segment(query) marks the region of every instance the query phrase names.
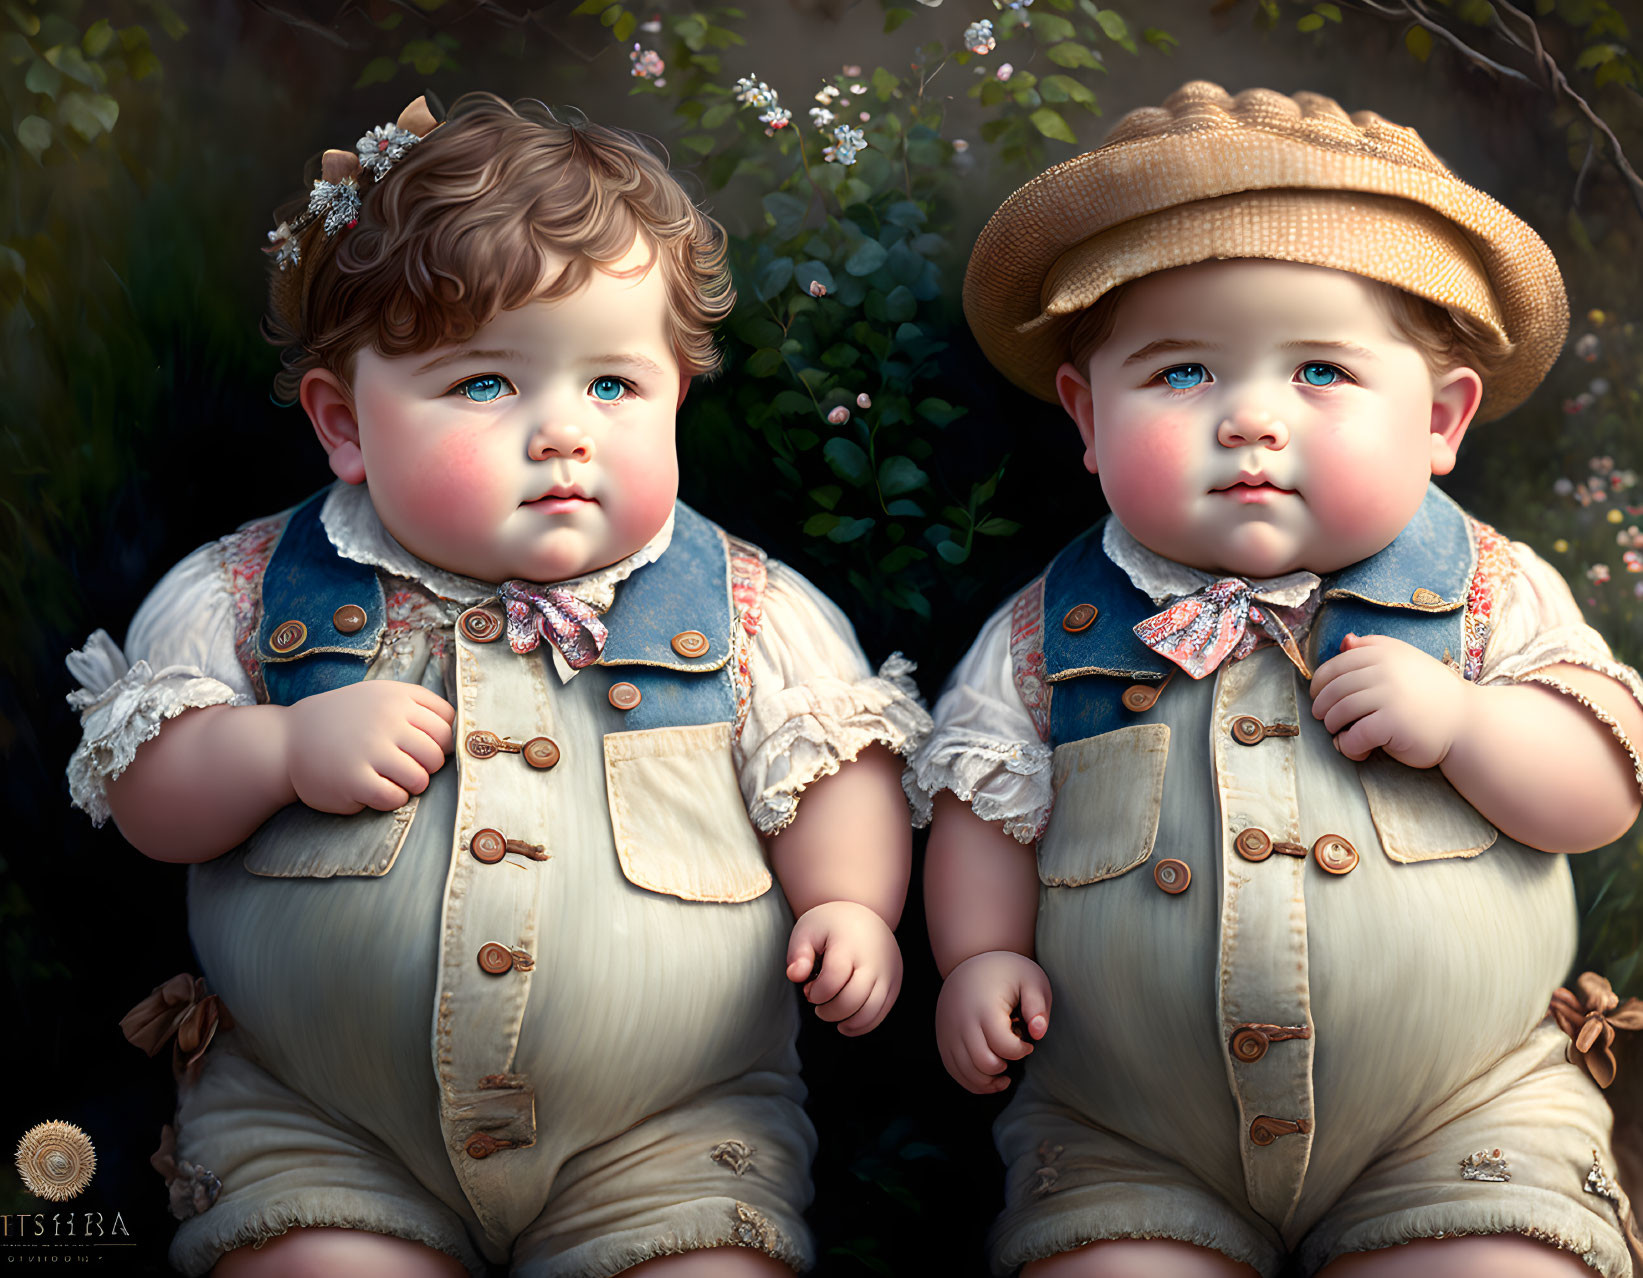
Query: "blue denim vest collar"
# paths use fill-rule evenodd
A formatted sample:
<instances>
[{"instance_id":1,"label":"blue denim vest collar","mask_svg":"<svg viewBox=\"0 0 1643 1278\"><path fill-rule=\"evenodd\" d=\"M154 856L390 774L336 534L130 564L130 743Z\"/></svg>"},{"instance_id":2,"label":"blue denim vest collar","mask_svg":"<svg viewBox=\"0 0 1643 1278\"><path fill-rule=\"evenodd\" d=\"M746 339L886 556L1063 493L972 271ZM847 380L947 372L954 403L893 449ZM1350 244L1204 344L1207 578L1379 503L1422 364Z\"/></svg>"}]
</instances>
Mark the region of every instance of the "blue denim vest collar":
<instances>
[{"instance_id":1,"label":"blue denim vest collar","mask_svg":"<svg viewBox=\"0 0 1643 1278\"><path fill-rule=\"evenodd\" d=\"M735 617L727 548L716 526L680 502L676 507L674 535L667 551L618 586L615 603L603 617L610 634L598 665L627 668L620 676L638 684L645 696L625 720L630 729L723 721L734 718L735 700L727 666ZM320 518L327 488L300 504L293 512L270 559L262 581L262 614L254 646L271 702L285 704L358 681L380 648L387 610L375 567L343 557L328 538ZM675 635L696 630L710 641L704 654L693 659L681 655L672 646ZM337 629L337 614L348 604L364 610L365 624L349 634ZM722 678L704 681L678 677L722 671Z\"/></svg>"},{"instance_id":2,"label":"blue denim vest collar","mask_svg":"<svg viewBox=\"0 0 1643 1278\"><path fill-rule=\"evenodd\" d=\"M1178 668L1137 640L1132 628L1160 608L1103 551L1104 519L1061 551L1046 574L1044 601L1045 680L1051 685L1051 744L1080 739L1146 719L1123 708L1120 699L1129 683L1157 684ZM1414 518L1388 547L1324 580L1323 600L1307 637L1307 656L1313 668L1337 654L1347 632L1383 634L1406 641L1440 660L1462 652L1466 595L1476 558L1464 511L1436 486L1431 484ZM1076 605L1096 606L1097 617L1085 630L1067 631L1063 620Z\"/></svg>"}]
</instances>

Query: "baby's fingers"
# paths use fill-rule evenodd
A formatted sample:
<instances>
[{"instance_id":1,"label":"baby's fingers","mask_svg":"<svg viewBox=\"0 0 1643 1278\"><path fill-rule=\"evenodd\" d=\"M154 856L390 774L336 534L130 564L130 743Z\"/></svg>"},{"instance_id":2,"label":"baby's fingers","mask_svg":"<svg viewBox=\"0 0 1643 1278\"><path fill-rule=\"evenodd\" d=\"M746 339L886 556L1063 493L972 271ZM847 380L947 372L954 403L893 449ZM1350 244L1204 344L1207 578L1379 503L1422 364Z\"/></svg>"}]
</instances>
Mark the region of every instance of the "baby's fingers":
<instances>
[{"instance_id":1,"label":"baby's fingers","mask_svg":"<svg viewBox=\"0 0 1643 1278\"><path fill-rule=\"evenodd\" d=\"M991 1076L1003 1073L1007 1064L1006 1060L993 1051L988 1042L983 1026L979 1022L965 1027L963 1034L963 1043L972 1064L985 1075Z\"/></svg>"},{"instance_id":2,"label":"baby's fingers","mask_svg":"<svg viewBox=\"0 0 1643 1278\"><path fill-rule=\"evenodd\" d=\"M451 703L437 693L418 684L407 684L415 701L431 710L448 724L454 723L455 710Z\"/></svg>"},{"instance_id":3,"label":"baby's fingers","mask_svg":"<svg viewBox=\"0 0 1643 1278\"><path fill-rule=\"evenodd\" d=\"M1022 1040L1012 1029L1007 1014L1002 1016L990 1016L982 1022L981 1029L988 1047L1000 1057L1006 1060L1018 1060L1033 1052L1032 1042Z\"/></svg>"},{"instance_id":4,"label":"baby's fingers","mask_svg":"<svg viewBox=\"0 0 1643 1278\"><path fill-rule=\"evenodd\" d=\"M834 945L823 953L821 973L803 990L807 1000L818 1006L831 1002L847 985L856 971L856 966L851 957Z\"/></svg>"},{"instance_id":5,"label":"baby's fingers","mask_svg":"<svg viewBox=\"0 0 1643 1278\"><path fill-rule=\"evenodd\" d=\"M821 1020L840 1023L861 1009L871 994L875 981L872 973L866 967L856 968L844 987L831 999L817 1005L817 1015Z\"/></svg>"},{"instance_id":6,"label":"baby's fingers","mask_svg":"<svg viewBox=\"0 0 1643 1278\"><path fill-rule=\"evenodd\" d=\"M1031 1039L1035 1041L1043 1038L1048 1029L1052 1000L1051 990L1046 979L1024 981L1019 996L1019 1006L1022 1020Z\"/></svg>"},{"instance_id":7,"label":"baby's fingers","mask_svg":"<svg viewBox=\"0 0 1643 1278\"><path fill-rule=\"evenodd\" d=\"M353 796L356 801L366 807L379 811L392 811L409 802L410 794L406 788L375 771L369 771L353 788ZM361 810L357 807L349 807L343 810L350 813Z\"/></svg>"},{"instance_id":8,"label":"baby's fingers","mask_svg":"<svg viewBox=\"0 0 1643 1278\"><path fill-rule=\"evenodd\" d=\"M401 804L407 801L409 795L422 793L429 784L429 771L413 756L402 750L390 749L372 762L378 775L406 793L407 798L399 800Z\"/></svg>"},{"instance_id":9,"label":"baby's fingers","mask_svg":"<svg viewBox=\"0 0 1643 1278\"><path fill-rule=\"evenodd\" d=\"M454 730L452 724L434 711L421 705L416 705L411 710L407 719L409 725L428 736L440 749L442 754L450 754L454 746Z\"/></svg>"},{"instance_id":10,"label":"baby's fingers","mask_svg":"<svg viewBox=\"0 0 1643 1278\"><path fill-rule=\"evenodd\" d=\"M1377 710L1357 720L1350 728L1335 737L1336 748L1346 757L1358 762L1364 761L1373 750L1386 746L1391 740L1393 725L1391 716L1384 710Z\"/></svg>"},{"instance_id":11,"label":"baby's fingers","mask_svg":"<svg viewBox=\"0 0 1643 1278\"><path fill-rule=\"evenodd\" d=\"M408 724L395 736L394 744L414 761L426 773L437 771L445 762L446 753L435 739L419 728Z\"/></svg>"},{"instance_id":12,"label":"baby's fingers","mask_svg":"<svg viewBox=\"0 0 1643 1278\"><path fill-rule=\"evenodd\" d=\"M853 1015L841 1022L838 1027L841 1033L848 1036L856 1036L868 1033L878 1025L888 1011L894 996L890 982L881 980L874 983L865 1001Z\"/></svg>"}]
</instances>

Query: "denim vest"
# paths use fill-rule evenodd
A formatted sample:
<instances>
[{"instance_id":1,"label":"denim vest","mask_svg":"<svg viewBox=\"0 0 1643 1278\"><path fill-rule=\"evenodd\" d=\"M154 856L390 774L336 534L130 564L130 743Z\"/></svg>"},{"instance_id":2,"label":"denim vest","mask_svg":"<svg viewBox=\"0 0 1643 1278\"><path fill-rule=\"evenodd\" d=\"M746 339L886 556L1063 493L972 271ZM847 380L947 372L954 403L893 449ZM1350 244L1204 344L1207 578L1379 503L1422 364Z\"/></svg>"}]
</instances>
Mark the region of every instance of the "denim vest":
<instances>
[{"instance_id":1,"label":"denim vest","mask_svg":"<svg viewBox=\"0 0 1643 1278\"><path fill-rule=\"evenodd\" d=\"M728 659L734 614L727 547L716 526L680 502L668 551L620 584L614 606L602 617L610 636L596 665L625 668L620 677L638 687L640 698L624 719L628 730L728 722L735 719L736 701ZM375 567L343 557L331 543L319 518L328 488L295 509L267 565L262 584L262 617L254 643L270 702L284 705L359 681L381 646L387 610ZM701 656L685 657L672 646L675 635L696 630L710 641Z\"/></svg>"},{"instance_id":2,"label":"denim vest","mask_svg":"<svg viewBox=\"0 0 1643 1278\"><path fill-rule=\"evenodd\" d=\"M1051 746L1110 732L1134 718L1123 702L1125 690L1136 684L1157 686L1178 667L1140 642L1133 627L1159 609L1102 550L1104 519L1077 539L1056 558L1047 573L1043 598L1045 678L1050 687ZM1424 502L1406 528L1384 550L1325 579L1322 601L1306 639L1305 653L1313 669L1338 653L1347 633L1389 635L1453 665L1462 651L1467 588L1476 563L1465 512L1435 486L1429 486ZM1069 631L1061 620L1076 606L1087 603L1097 607L1097 617L1085 630Z\"/></svg>"}]
</instances>

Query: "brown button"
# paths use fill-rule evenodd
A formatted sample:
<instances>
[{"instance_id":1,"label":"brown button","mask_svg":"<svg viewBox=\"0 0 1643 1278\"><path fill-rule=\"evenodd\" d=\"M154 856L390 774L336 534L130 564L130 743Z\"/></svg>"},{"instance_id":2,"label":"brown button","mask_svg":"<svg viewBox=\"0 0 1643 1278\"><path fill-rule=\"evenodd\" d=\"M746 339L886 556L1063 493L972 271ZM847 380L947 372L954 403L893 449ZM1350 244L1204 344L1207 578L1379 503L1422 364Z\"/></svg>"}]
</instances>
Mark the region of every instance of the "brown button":
<instances>
[{"instance_id":1,"label":"brown button","mask_svg":"<svg viewBox=\"0 0 1643 1278\"><path fill-rule=\"evenodd\" d=\"M333 614L333 624L337 631L344 634L352 634L363 628L367 620L365 610L357 605L347 604L338 608Z\"/></svg>"},{"instance_id":2,"label":"brown button","mask_svg":"<svg viewBox=\"0 0 1643 1278\"><path fill-rule=\"evenodd\" d=\"M1273 850L1273 843L1267 832L1255 827L1250 827L1242 831L1235 837L1234 846L1240 856L1251 862L1261 862L1269 857Z\"/></svg>"},{"instance_id":3,"label":"brown button","mask_svg":"<svg viewBox=\"0 0 1643 1278\"><path fill-rule=\"evenodd\" d=\"M506 1147L510 1142L501 1141L487 1133L482 1132L471 1136L465 1144L465 1151L471 1158L482 1159L502 1148Z\"/></svg>"},{"instance_id":4,"label":"brown button","mask_svg":"<svg viewBox=\"0 0 1643 1278\"><path fill-rule=\"evenodd\" d=\"M1303 1134L1312 1130L1309 1120L1289 1120L1260 1114L1253 1120L1250 1127L1250 1140L1258 1146L1269 1146L1280 1136L1291 1134Z\"/></svg>"},{"instance_id":5,"label":"brown button","mask_svg":"<svg viewBox=\"0 0 1643 1278\"><path fill-rule=\"evenodd\" d=\"M508 948L498 943L491 942L481 947L477 956L479 965L483 971L495 975L504 974L514 967L514 956Z\"/></svg>"},{"instance_id":6,"label":"brown button","mask_svg":"<svg viewBox=\"0 0 1643 1278\"><path fill-rule=\"evenodd\" d=\"M464 742L465 748L472 757L483 759L494 757L501 749L501 742L496 735L484 730L474 730L467 735Z\"/></svg>"},{"instance_id":7,"label":"brown button","mask_svg":"<svg viewBox=\"0 0 1643 1278\"><path fill-rule=\"evenodd\" d=\"M688 630L676 634L671 641L672 648L679 655L686 658L695 658L703 656L709 651L710 643L706 636L698 631Z\"/></svg>"},{"instance_id":8,"label":"brown button","mask_svg":"<svg viewBox=\"0 0 1643 1278\"><path fill-rule=\"evenodd\" d=\"M284 654L293 651L303 643L307 634L305 624L299 620L292 619L279 625L270 636L269 644L274 652Z\"/></svg>"},{"instance_id":9,"label":"brown button","mask_svg":"<svg viewBox=\"0 0 1643 1278\"><path fill-rule=\"evenodd\" d=\"M536 737L526 742L523 748L523 755L526 763L531 767L543 770L550 769L560 761L561 754L558 745L549 737Z\"/></svg>"},{"instance_id":10,"label":"brown button","mask_svg":"<svg viewBox=\"0 0 1643 1278\"><path fill-rule=\"evenodd\" d=\"M1122 695L1122 702L1126 709L1138 713L1151 709L1160 696L1163 685L1134 684L1129 686Z\"/></svg>"},{"instance_id":11,"label":"brown button","mask_svg":"<svg viewBox=\"0 0 1643 1278\"><path fill-rule=\"evenodd\" d=\"M642 698L639 688L629 682L619 682L612 685L608 692L609 703L615 708L622 711L629 711L639 705Z\"/></svg>"},{"instance_id":12,"label":"brown button","mask_svg":"<svg viewBox=\"0 0 1643 1278\"><path fill-rule=\"evenodd\" d=\"M485 828L475 832L470 841L470 851L475 858L484 864L495 864L503 859L507 850L505 837L495 829Z\"/></svg>"},{"instance_id":13,"label":"brown button","mask_svg":"<svg viewBox=\"0 0 1643 1278\"><path fill-rule=\"evenodd\" d=\"M1320 867L1333 875L1344 875L1350 873L1359 863L1359 855L1353 845L1344 837L1333 834L1324 834L1312 845L1312 855Z\"/></svg>"},{"instance_id":14,"label":"brown button","mask_svg":"<svg viewBox=\"0 0 1643 1278\"><path fill-rule=\"evenodd\" d=\"M1440 604L1444 601L1441 596L1425 587L1415 589L1411 597L1411 602L1417 605L1428 606Z\"/></svg>"},{"instance_id":15,"label":"brown button","mask_svg":"<svg viewBox=\"0 0 1643 1278\"><path fill-rule=\"evenodd\" d=\"M1262 1028L1255 1026L1244 1026L1235 1031L1231 1036L1229 1043L1232 1055L1237 1060L1244 1063L1252 1063L1261 1059L1266 1053L1271 1041Z\"/></svg>"},{"instance_id":16,"label":"brown button","mask_svg":"<svg viewBox=\"0 0 1643 1278\"><path fill-rule=\"evenodd\" d=\"M1191 874L1190 868L1181 860L1170 858L1159 861L1155 867L1154 874L1155 883L1163 891L1170 894L1178 894L1184 892L1190 884Z\"/></svg>"},{"instance_id":17,"label":"brown button","mask_svg":"<svg viewBox=\"0 0 1643 1278\"><path fill-rule=\"evenodd\" d=\"M1086 603L1080 603L1069 609L1062 621L1063 629L1070 633L1082 632L1091 626L1098 616L1098 610L1096 606Z\"/></svg>"},{"instance_id":18,"label":"brown button","mask_svg":"<svg viewBox=\"0 0 1643 1278\"><path fill-rule=\"evenodd\" d=\"M1234 719L1231 725L1231 734L1236 741L1246 745L1252 745L1260 742L1267 735L1265 726L1259 719L1245 714Z\"/></svg>"},{"instance_id":19,"label":"brown button","mask_svg":"<svg viewBox=\"0 0 1643 1278\"><path fill-rule=\"evenodd\" d=\"M482 643L492 642L501 636L505 627L502 619L487 609L476 607L466 611L458 618L458 626L462 634L471 641Z\"/></svg>"}]
</instances>

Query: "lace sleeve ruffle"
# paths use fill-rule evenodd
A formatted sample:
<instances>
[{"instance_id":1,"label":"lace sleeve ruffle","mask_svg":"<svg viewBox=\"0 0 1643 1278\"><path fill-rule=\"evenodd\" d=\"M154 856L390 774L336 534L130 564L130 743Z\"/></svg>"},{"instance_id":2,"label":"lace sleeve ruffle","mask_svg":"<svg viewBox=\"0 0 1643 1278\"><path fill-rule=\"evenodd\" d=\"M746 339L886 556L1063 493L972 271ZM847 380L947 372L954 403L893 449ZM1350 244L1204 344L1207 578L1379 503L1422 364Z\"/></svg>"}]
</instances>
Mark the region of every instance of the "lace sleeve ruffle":
<instances>
[{"instance_id":1,"label":"lace sleeve ruffle","mask_svg":"<svg viewBox=\"0 0 1643 1278\"><path fill-rule=\"evenodd\" d=\"M69 654L64 663L81 687L67 694L67 703L81 714L82 738L67 767L71 801L100 826L110 817L105 783L126 770L140 746L157 735L165 721L193 708L225 704L255 704L255 693L235 656L230 601L221 583L221 558L215 543L200 549L176 566L145 600L131 626L126 653L102 630L94 631L82 648Z\"/></svg>"},{"instance_id":2,"label":"lace sleeve ruffle","mask_svg":"<svg viewBox=\"0 0 1643 1278\"><path fill-rule=\"evenodd\" d=\"M1616 660L1606 640L1585 622L1563 576L1522 542L1509 542L1510 581L1503 606L1498 609L1477 681L1482 685L1536 682L1575 700L1609 729L1629 756L1639 788L1643 790L1643 758L1638 747L1607 711L1557 677L1550 667L1570 664L1605 675L1622 685L1643 705L1643 681L1634 669Z\"/></svg>"},{"instance_id":3,"label":"lace sleeve ruffle","mask_svg":"<svg viewBox=\"0 0 1643 1278\"><path fill-rule=\"evenodd\" d=\"M1050 746L1041 740L1032 717L1016 691L1009 644L1011 608L1007 605L989 620L967 654L956 667L934 709L934 730L910 760L902 780L919 826L929 823L934 795L949 790L983 820L1001 822L1005 831L1024 844L1035 842L1048 822L1053 800Z\"/></svg>"},{"instance_id":4,"label":"lace sleeve ruffle","mask_svg":"<svg viewBox=\"0 0 1643 1278\"><path fill-rule=\"evenodd\" d=\"M930 720L911 675L915 665L897 652L875 674L869 666L844 615L802 577L777 562L769 563L761 625L748 653L750 698L737 749L738 776L749 816L760 833L775 834L794 820L801 792L811 783L832 774L871 745L882 744L901 755L910 754L930 731Z\"/></svg>"}]
</instances>

